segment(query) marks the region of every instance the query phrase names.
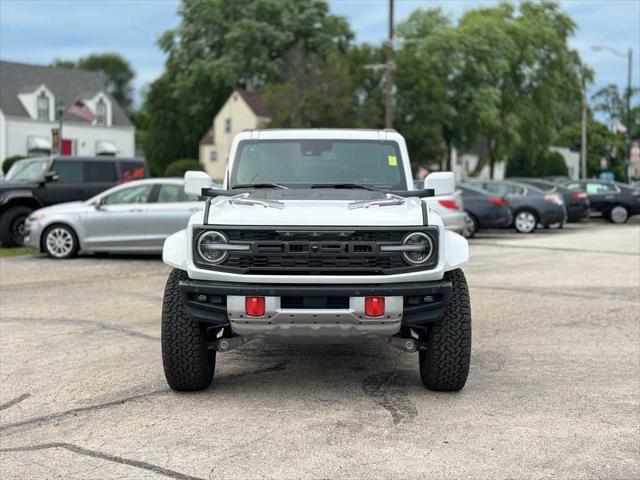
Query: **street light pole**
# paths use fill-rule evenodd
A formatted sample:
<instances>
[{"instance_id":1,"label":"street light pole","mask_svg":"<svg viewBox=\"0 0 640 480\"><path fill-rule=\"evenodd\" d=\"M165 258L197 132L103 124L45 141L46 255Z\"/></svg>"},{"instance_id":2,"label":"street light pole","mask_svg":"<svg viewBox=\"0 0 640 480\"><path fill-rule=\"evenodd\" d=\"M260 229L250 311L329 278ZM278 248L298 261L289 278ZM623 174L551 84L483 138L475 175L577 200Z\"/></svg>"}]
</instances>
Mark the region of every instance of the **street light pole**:
<instances>
[{"instance_id":1,"label":"street light pole","mask_svg":"<svg viewBox=\"0 0 640 480\"><path fill-rule=\"evenodd\" d=\"M389 0L388 31L387 54L386 83L385 110L385 128L389 129L393 128L394 108L393 88L394 80L394 72L395 68L394 59L394 48L393 44L394 28L394 0Z\"/></svg>"},{"instance_id":2,"label":"street light pole","mask_svg":"<svg viewBox=\"0 0 640 480\"><path fill-rule=\"evenodd\" d=\"M629 47L628 54L628 82L626 96L626 121L627 125L626 132L626 142L627 150L624 163L624 179L625 183L629 183L629 174L631 151L631 130L632 126L631 115L631 106L632 84L632 71L633 49Z\"/></svg>"},{"instance_id":3,"label":"street light pole","mask_svg":"<svg viewBox=\"0 0 640 480\"><path fill-rule=\"evenodd\" d=\"M582 84L582 108L581 131L581 172L580 179L587 179L587 119L588 121L587 112L587 106L586 81L583 73Z\"/></svg>"}]
</instances>

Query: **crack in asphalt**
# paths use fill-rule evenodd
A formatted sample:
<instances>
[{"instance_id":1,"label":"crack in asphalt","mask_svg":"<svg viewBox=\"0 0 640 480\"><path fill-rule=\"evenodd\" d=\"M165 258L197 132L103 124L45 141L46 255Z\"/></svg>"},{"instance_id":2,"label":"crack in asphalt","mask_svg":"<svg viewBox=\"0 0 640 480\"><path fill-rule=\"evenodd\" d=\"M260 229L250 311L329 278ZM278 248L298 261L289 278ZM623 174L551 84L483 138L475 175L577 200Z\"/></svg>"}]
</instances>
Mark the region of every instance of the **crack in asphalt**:
<instances>
[{"instance_id":1,"label":"crack in asphalt","mask_svg":"<svg viewBox=\"0 0 640 480\"><path fill-rule=\"evenodd\" d=\"M386 410L391 414L394 425L398 425L402 422L410 422L416 417L418 413L416 405L408 398L407 373L403 371L388 371L375 374L364 379L362 386L364 393L380 406Z\"/></svg>"},{"instance_id":2,"label":"crack in asphalt","mask_svg":"<svg viewBox=\"0 0 640 480\"><path fill-rule=\"evenodd\" d=\"M73 453L98 459L112 462L137 468L149 471L171 478L179 480L206 480L201 477L197 477L185 474L146 462L113 455L94 450L87 449L71 443L59 442L53 442L49 443L39 444L34 445L17 447L5 448L0 449L0 453L21 452L30 452L51 449L65 449Z\"/></svg>"},{"instance_id":3,"label":"crack in asphalt","mask_svg":"<svg viewBox=\"0 0 640 480\"><path fill-rule=\"evenodd\" d=\"M596 250L561 247L551 247L527 245L514 245L502 243L494 243L478 241L473 241L471 245L478 245L503 248L532 249L551 251L561 251L583 253L610 254L609 255L638 256L640 256L640 253L613 251Z\"/></svg>"},{"instance_id":4,"label":"crack in asphalt","mask_svg":"<svg viewBox=\"0 0 640 480\"><path fill-rule=\"evenodd\" d=\"M0 404L0 411L4 410L13 406L31 397L31 394L27 393L25 393L12 400L9 401L3 404Z\"/></svg>"},{"instance_id":5,"label":"crack in asphalt","mask_svg":"<svg viewBox=\"0 0 640 480\"><path fill-rule=\"evenodd\" d=\"M87 412L100 410L106 408L126 403L127 402L142 399L148 397L165 394L171 391L169 388L153 391L135 395L103 403L70 409L62 412L28 419L3 425L0 425L0 432L10 429L19 427L30 426L36 424L39 426L43 424L69 416Z\"/></svg>"},{"instance_id":6,"label":"crack in asphalt","mask_svg":"<svg viewBox=\"0 0 640 480\"><path fill-rule=\"evenodd\" d=\"M109 331L114 331L129 336L146 339L148 340L159 341L160 337L133 330L119 325L104 322L80 319L72 319L60 317L1 317L0 323L21 322L38 322L74 325L90 325Z\"/></svg>"}]
</instances>

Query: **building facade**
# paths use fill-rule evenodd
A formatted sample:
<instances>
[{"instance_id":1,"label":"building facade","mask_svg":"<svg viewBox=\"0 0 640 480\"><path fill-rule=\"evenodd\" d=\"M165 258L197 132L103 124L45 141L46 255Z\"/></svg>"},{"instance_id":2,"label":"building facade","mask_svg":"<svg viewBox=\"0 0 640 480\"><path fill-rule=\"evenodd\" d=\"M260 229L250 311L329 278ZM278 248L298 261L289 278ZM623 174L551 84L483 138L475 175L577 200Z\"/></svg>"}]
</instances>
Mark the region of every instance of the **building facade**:
<instances>
[{"instance_id":1,"label":"building facade","mask_svg":"<svg viewBox=\"0 0 640 480\"><path fill-rule=\"evenodd\" d=\"M56 146L62 155L84 156L109 155L131 157L135 156L135 129L123 109L107 92L100 74L96 72L0 61L0 166L8 156L30 156L54 153ZM63 112L61 141L56 144L55 132L60 126L59 112Z\"/></svg>"},{"instance_id":2,"label":"building facade","mask_svg":"<svg viewBox=\"0 0 640 480\"><path fill-rule=\"evenodd\" d=\"M208 174L216 181L222 181L225 173L232 141L236 134L248 129L262 128L267 125L270 119L267 113L262 92L248 92L244 90L235 89L216 115L210 128L200 141L199 154L200 163Z\"/></svg>"}]
</instances>

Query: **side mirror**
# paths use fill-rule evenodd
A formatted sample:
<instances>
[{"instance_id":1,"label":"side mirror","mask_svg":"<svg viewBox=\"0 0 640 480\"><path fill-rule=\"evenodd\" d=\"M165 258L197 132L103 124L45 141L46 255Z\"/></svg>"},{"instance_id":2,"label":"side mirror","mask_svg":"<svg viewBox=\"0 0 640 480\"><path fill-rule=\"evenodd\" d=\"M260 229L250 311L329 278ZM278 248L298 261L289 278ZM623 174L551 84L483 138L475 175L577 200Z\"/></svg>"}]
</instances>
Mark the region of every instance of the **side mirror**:
<instances>
[{"instance_id":1,"label":"side mirror","mask_svg":"<svg viewBox=\"0 0 640 480\"><path fill-rule=\"evenodd\" d=\"M449 195L454 193L455 189L455 178L453 172L434 172L427 176L424 181L424 189L433 189L435 195Z\"/></svg>"},{"instance_id":2,"label":"side mirror","mask_svg":"<svg viewBox=\"0 0 640 480\"><path fill-rule=\"evenodd\" d=\"M44 181L45 183L57 181L59 180L59 178L58 174L52 171L46 171L44 175Z\"/></svg>"},{"instance_id":3,"label":"side mirror","mask_svg":"<svg viewBox=\"0 0 640 480\"><path fill-rule=\"evenodd\" d=\"M106 197L101 197L94 205L95 209L98 210L103 210L104 204L105 206L105 201Z\"/></svg>"},{"instance_id":4,"label":"side mirror","mask_svg":"<svg viewBox=\"0 0 640 480\"><path fill-rule=\"evenodd\" d=\"M201 171L187 171L184 176L185 184L185 193L190 194L201 196L203 188L213 188L213 181L211 177L205 173Z\"/></svg>"}]
</instances>

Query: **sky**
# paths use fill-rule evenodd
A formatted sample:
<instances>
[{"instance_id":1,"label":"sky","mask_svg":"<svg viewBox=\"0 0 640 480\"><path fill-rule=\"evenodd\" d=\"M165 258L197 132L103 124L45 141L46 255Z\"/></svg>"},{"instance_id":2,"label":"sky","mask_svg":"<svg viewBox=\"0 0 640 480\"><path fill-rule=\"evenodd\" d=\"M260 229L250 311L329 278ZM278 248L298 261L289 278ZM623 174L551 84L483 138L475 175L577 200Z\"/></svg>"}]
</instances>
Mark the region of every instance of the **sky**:
<instances>
[{"instance_id":1,"label":"sky","mask_svg":"<svg viewBox=\"0 0 640 480\"><path fill-rule=\"evenodd\" d=\"M87 54L111 51L118 52L130 61L136 73L134 82L136 102L140 102L145 86L159 76L163 69L165 57L156 42L161 33L179 24L178 8L180 0L0 0L0 59L28 63L47 64L56 59L76 59ZM576 22L578 29L570 44L595 71L595 81L591 91L612 83L624 88L627 82L627 65L626 54L629 48L633 48L633 84L640 85L640 0L561 0L560 5ZM380 43L385 39L387 32L387 0L329 0L332 13L347 17L358 42ZM415 8L439 6L455 20L468 9L496 4L496 0L396 0L396 22L404 20ZM593 51L593 45L606 45L623 54L623 59L608 51Z\"/></svg>"}]
</instances>

